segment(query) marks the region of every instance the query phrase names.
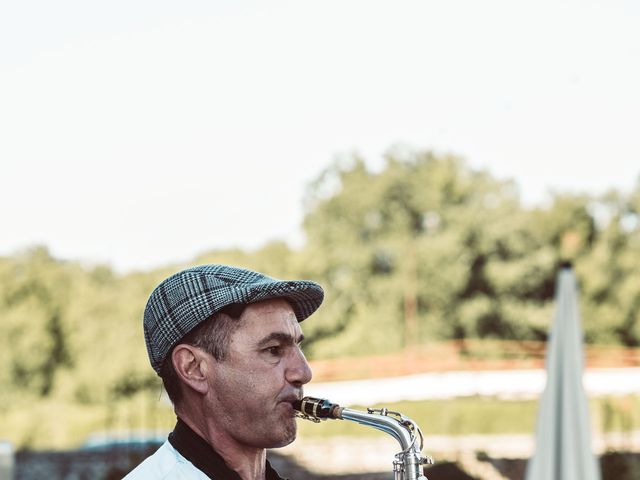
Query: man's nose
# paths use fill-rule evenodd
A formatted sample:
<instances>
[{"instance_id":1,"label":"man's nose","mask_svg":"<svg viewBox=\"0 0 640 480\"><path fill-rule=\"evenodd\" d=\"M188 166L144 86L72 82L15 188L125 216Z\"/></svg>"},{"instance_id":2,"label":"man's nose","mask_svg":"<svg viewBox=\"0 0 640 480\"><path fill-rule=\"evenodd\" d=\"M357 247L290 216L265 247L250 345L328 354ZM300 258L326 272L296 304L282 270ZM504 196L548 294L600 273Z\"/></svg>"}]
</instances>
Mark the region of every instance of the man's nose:
<instances>
[{"instance_id":1,"label":"man's nose","mask_svg":"<svg viewBox=\"0 0 640 480\"><path fill-rule=\"evenodd\" d=\"M300 349L297 349L286 372L287 381L292 384L297 386L301 386L309 382L312 377L312 371L303 353Z\"/></svg>"}]
</instances>

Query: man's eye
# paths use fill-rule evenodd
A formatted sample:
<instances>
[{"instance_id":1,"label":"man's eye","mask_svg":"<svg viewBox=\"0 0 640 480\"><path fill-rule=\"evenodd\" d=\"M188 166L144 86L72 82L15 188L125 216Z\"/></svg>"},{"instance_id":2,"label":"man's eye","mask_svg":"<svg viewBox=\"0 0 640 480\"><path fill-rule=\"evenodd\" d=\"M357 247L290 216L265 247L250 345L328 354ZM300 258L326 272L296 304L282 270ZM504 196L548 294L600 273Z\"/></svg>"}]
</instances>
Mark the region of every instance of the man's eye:
<instances>
[{"instance_id":1,"label":"man's eye","mask_svg":"<svg viewBox=\"0 0 640 480\"><path fill-rule=\"evenodd\" d=\"M265 349L268 353L274 356L281 356L282 352L282 347L278 346L273 346Z\"/></svg>"}]
</instances>

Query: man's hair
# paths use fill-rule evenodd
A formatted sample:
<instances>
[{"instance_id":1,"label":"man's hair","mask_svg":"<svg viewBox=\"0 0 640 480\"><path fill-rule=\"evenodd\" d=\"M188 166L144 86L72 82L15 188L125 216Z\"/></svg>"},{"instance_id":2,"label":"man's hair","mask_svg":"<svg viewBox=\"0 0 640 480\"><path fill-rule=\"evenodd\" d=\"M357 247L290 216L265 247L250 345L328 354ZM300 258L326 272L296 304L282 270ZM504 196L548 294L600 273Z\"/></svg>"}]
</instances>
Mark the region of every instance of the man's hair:
<instances>
[{"instance_id":1,"label":"man's hair","mask_svg":"<svg viewBox=\"0 0 640 480\"><path fill-rule=\"evenodd\" d=\"M208 318L184 336L177 344L187 344L202 349L211 355L218 361L225 360L232 335L240 325L240 318L247 305L241 304L231 304ZM160 373L164 387L170 399L175 406L183 397L181 382L172 362L172 349L167 356L161 368Z\"/></svg>"}]
</instances>

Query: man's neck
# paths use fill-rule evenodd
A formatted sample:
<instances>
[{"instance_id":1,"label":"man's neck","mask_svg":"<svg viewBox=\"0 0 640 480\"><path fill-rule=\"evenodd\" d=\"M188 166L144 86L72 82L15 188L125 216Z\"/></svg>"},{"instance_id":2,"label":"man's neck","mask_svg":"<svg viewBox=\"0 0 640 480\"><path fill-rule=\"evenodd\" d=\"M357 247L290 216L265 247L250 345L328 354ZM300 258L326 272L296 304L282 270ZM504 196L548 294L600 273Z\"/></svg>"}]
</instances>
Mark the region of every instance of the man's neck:
<instances>
[{"instance_id":1,"label":"man's neck","mask_svg":"<svg viewBox=\"0 0 640 480\"><path fill-rule=\"evenodd\" d=\"M221 456L228 467L233 470L240 476L242 480L265 480L266 468L266 450L263 448L249 447L238 443L235 439L227 435L221 434L219 429L207 422L206 417L201 416L202 421L197 421L191 416L183 412L177 414L183 422L210 445Z\"/></svg>"}]
</instances>

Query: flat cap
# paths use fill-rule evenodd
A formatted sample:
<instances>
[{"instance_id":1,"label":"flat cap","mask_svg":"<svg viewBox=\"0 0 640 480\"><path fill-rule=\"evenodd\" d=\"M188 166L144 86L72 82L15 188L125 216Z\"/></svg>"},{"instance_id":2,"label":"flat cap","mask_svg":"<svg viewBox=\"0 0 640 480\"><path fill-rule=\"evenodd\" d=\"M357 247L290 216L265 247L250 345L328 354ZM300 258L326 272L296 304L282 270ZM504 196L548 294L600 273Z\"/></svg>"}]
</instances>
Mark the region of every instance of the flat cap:
<instances>
[{"instance_id":1,"label":"flat cap","mask_svg":"<svg viewBox=\"0 0 640 480\"><path fill-rule=\"evenodd\" d=\"M145 308L143 324L146 345L151 365L158 374L165 359L173 347L191 330L217 312L230 304L248 304L276 298L283 298L289 302L299 322L303 321L319 308L324 298L323 288L315 282L304 280L289 281L279 280L251 270L225 265L203 265L181 271L162 281L151 294Z\"/></svg>"}]
</instances>

